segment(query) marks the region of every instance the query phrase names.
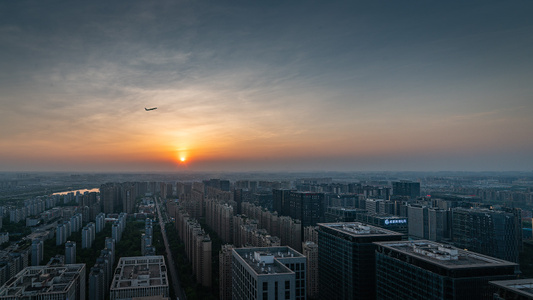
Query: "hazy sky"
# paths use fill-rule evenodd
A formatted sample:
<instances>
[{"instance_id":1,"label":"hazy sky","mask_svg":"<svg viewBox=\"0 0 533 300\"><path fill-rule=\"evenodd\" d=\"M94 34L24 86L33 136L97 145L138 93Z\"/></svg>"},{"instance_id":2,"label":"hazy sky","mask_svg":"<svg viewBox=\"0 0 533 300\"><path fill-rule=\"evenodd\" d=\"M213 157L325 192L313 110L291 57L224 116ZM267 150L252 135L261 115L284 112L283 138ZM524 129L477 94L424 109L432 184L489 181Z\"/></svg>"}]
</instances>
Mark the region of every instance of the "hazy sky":
<instances>
[{"instance_id":1,"label":"hazy sky","mask_svg":"<svg viewBox=\"0 0 533 300\"><path fill-rule=\"evenodd\" d=\"M145 171L340 170L347 171L388 170L533 170L533 1L147 1L36 1L0 1L0 171ZM159 107L153 111L145 112L144 107Z\"/></svg>"}]
</instances>

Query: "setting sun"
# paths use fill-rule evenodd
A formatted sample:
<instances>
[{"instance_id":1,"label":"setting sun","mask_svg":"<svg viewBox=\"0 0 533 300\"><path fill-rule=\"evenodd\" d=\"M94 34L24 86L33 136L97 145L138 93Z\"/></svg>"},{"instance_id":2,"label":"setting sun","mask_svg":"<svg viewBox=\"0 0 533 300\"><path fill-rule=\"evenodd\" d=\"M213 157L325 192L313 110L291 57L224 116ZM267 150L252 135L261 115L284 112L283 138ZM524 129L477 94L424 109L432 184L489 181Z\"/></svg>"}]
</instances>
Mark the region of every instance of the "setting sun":
<instances>
[{"instance_id":1,"label":"setting sun","mask_svg":"<svg viewBox=\"0 0 533 300\"><path fill-rule=\"evenodd\" d=\"M185 162L186 160L186 158L185 157L181 157L180 160L181 162Z\"/></svg>"}]
</instances>

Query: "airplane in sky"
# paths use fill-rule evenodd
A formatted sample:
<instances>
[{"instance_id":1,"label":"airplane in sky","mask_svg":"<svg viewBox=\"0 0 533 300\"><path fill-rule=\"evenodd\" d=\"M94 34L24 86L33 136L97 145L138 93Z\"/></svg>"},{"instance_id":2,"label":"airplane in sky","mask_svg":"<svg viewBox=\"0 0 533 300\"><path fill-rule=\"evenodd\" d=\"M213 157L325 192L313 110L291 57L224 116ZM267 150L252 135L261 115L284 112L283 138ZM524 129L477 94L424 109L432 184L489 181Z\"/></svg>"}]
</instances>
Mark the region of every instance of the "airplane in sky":
<instances>
[{"instance_id":1,"label":"airplane in sky","mask_svg":"<svg viewBox=\"0 0 533 300\"><path fill-rule=\"evenodd\" d=\"M145 108L145 112L146 111L156 110L157 108L158 107L154 107L152 108Z\"/></svg>"}]
</instances>

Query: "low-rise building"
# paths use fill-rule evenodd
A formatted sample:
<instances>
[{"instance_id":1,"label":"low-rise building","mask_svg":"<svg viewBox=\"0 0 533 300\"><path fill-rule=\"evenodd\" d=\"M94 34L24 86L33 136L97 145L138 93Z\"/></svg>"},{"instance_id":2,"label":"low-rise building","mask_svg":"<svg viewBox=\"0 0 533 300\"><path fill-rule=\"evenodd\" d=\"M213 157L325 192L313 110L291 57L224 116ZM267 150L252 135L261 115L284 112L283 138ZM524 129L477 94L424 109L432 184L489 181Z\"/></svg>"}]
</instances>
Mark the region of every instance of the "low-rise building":
<instances>
[{"instance_id":1,"label":"low-rise building","mask_svg":"<svg viewBox=\"0 0 533 300\"><path fill-rule=\"evenodd\" d=\"M141 256L139 257L122 257L119 261L114 273L114 275L110 290L110 300L124 300L139 297L158 296L169 297L169 285L164 257L162 256Z\"/></svg>"}]
</instances>

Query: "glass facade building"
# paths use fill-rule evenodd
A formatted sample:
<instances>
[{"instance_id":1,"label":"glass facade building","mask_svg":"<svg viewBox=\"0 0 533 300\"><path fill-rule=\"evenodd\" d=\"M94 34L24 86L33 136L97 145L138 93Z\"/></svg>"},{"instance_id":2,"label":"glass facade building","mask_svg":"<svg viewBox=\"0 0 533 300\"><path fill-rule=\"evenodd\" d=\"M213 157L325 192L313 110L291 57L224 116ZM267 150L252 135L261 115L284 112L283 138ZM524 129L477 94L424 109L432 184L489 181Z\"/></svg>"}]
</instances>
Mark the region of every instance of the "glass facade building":
<instances>
[{"instance_id":1,"label":"glass facade building","mask_svg":"<svg viewBox=\"0 0 533 300\"><path fill-rule=\"evenodd\" d=\"M385 241L398 241L402 239L403 234L357 222L347 223L319 223L318 238L319 245L318 254L319 276L319 287L320 299L375 299L375 253L376 245L372 242Z\"/></svg>"},{"instance_id":2,"label":"glass facade building","mask_svg":"<svg viewBox=\"0 0 533 300\"><path fill-rule=\"evenodd\" d=\"M489 285L489 281L494 280L516 279L517 264L488 256L425 240L418 241L384 242L376 243L377 247L376 254L376 299L466 299L471 300L480 299L490 299L495 289Z\"/></svg>"}]
</instances>

